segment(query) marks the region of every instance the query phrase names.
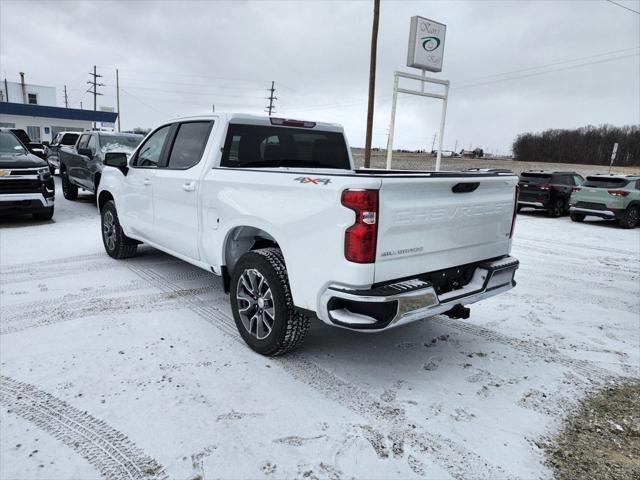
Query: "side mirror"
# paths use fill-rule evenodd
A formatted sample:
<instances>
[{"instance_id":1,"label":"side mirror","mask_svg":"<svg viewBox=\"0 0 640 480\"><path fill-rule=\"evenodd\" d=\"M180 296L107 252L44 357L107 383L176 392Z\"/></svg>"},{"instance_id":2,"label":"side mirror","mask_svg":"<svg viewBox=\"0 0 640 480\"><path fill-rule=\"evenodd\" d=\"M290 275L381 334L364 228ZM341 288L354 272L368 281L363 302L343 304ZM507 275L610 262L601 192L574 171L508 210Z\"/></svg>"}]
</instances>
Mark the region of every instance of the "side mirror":
<instances>
[{"instance_id":1,"label":"side mirror","mask_svg":"<svg viewBox=\"0 0 640 480\"><path fill-rule=\"evenodd\" d=\"M93 153L91 149L87 148L78 148L77 151L78 154L84 156L91 158L93 157Z\"/></svg>"},{"instance_id":2,"label":"side mirror","mask_svg":"<svg viewBox=\"0 0 640 480\"><path fill-rule=\"evenodd\" d=\"M126 174L128 163L127 155L125 153L117 152L106 152L104 159L104 165L120 169L124 174Z\"/></svg>"}]
</instances>

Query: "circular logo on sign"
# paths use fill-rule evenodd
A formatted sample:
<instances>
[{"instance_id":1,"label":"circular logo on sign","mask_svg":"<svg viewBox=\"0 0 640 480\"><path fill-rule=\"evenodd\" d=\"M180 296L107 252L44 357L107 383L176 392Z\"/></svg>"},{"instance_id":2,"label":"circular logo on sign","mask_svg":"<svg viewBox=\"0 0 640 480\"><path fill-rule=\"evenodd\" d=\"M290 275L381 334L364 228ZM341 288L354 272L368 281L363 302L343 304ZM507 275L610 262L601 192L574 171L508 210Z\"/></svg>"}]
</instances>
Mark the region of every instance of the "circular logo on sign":
<instances>
[{"instance_id":1,"label":"circular logo on sign","mask_svg":"<svg viewBox=\"0 0 640 480\"><path fill-rule=\"evenodd\" d=\"M440 39L436 37L424 37L420 40L422 40L422 47L428 52L429 52L433 51L439 47L440 43Z\"/></svg>"}]
</instances>

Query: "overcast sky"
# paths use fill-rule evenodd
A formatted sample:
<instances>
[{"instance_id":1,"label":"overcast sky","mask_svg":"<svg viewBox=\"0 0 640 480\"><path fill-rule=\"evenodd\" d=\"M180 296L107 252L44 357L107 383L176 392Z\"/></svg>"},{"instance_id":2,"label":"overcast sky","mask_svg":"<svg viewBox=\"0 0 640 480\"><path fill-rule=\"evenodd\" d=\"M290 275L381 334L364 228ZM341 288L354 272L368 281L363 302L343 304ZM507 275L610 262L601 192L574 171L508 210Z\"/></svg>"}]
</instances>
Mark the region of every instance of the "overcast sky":
<instances>
[{"instance_id":1,"label":"overcast sky","mask_svg":"<svg viewBox=\"0 0 640 480\"><path fill-rule=\"evenodd\" d=\"M115 106L115 67L120 70L122 128L149 127L169 117L212 110L263 113L271 80L276 80L277 115L343 123L353 146L364 145L373 1L362 1L87 1L73 2L0 0L0 73L10 81L19 81L18 72L25 71L27 83L56 86L59 106L64 106L62 88L66 83L72 107L92 108L92 97L86 92L89 73L95 63L105 85L98 105ZM394 71L420 72L405 66L410 17L417 14L447 24L443 72L432 75L452 81L444 141L446 149L476 147L507 154L517 133L603 124L640 124L640 15L603 0L537 1L442 1L383 1L381 5L374 131L374 146L386 146ZM430 149L440 119L440 101L402 94L398 103L395 147ZM616 0L627 7L640 11L640 0Z\"/></svg>"}]
</instances>

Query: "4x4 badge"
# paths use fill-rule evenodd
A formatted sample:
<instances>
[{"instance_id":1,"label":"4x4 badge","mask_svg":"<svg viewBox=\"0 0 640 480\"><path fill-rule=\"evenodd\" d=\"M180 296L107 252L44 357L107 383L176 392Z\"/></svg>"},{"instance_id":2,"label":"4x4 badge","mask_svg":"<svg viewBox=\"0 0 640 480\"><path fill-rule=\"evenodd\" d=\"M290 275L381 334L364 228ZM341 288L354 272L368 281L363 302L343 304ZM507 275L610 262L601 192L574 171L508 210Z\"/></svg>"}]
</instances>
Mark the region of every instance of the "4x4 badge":
<instances>
[{"instance_id":1,"label":"4x4 badge","mask_svg":"<svg viewBox=\"0 0 640 480\"><path fill-rule=\"evenodd\" d=\"M302 184L310 183L313 184L322 184L326 185L328 184L332 181L328 178L324 178L302 177L298 177L293 180L297 181Z\"/></svg>"}]
</instances>

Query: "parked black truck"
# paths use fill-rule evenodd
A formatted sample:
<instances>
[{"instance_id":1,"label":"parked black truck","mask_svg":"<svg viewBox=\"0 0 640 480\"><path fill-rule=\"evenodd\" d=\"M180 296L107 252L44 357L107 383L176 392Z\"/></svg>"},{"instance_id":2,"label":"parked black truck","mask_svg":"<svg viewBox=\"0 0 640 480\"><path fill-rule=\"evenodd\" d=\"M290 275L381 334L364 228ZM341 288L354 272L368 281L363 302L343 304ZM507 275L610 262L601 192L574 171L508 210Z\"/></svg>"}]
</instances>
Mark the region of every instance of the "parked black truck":
<instances>
[{"instance_id":1,"label":"parked black truck","mask_svg":"<svg viewBox=\"0 0 640 480\"><path fill-rule=\"evenodd\" d=\"M573 187L581 185L584 180L582 176L572 171L535 171L531 170L520 173L519 186L520 191L518 203L518 212L523 208L530 208L546 210L547 214L551 217L559 217L569 212L569 201Z\"/></svg>"},{"instance_id":2,"label":"parked black truck","mask_svg":"<svg viewBox=\"0 0 640 480\"><path fill-rule=\"evenodd\" d=\"M137 134L97 131L83 131L74 146L61 146L58 151L60 174L62 182L63 195L66 199L73 200L77 198L79 187L92 193L96 193L99 185L103 167L104 157L107 152L116 152L129 154L134 150L144 137Z\"/></svg>"},{"instance_id":3,"label":"parked black truck","mask_svg":"<svg viewBox=\"0 0 640 480\"><path fill-rule=\"evenodd\" d=\"M64 131L58 133L54 138L48 147L46 153L46 159L49 164L52 176L55 174L55 170L60 168L59 150L64 146L73 147L77 141L82 132L76 131Z\"/></svg>"},{"instance_id":4,"label":"parked black truck","mask_svg":"<svg viewBox=\"0 0 640 480\"><path fill-rule=\"evenodd\" d=\"M10 129L0 128L0 214L6 215L25 214L32 214L36 220L47 220L52 218L54 213L55 187L47 162L43 159L30 153L29 151Z\"/></svg>"}]
</instances>

